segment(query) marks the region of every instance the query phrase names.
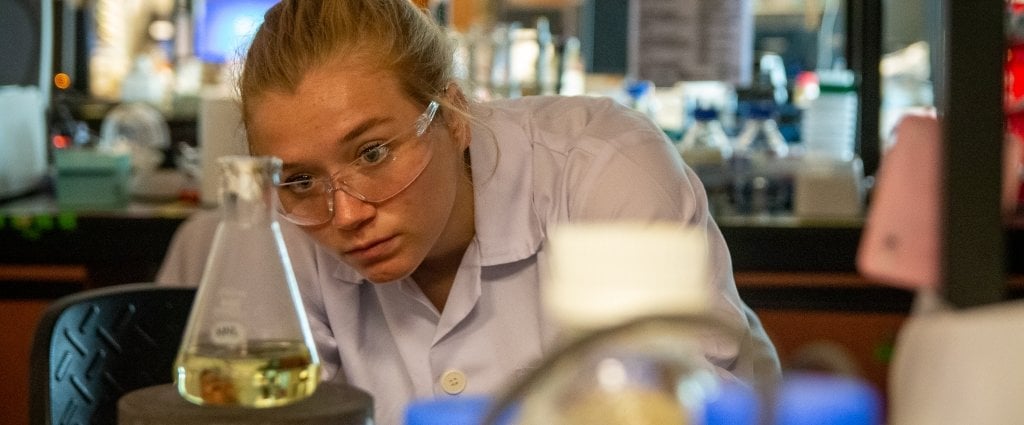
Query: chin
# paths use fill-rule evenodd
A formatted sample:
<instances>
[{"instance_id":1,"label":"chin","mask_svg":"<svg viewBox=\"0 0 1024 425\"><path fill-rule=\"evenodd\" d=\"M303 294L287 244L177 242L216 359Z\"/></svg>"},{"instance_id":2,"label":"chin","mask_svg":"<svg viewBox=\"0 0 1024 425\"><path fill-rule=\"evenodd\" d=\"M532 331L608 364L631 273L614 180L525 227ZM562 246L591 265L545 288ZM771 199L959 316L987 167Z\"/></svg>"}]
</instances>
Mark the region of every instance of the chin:
<instances>
[{"instance_id":1,"label":"chin","mask_svg":"<svg viewBox=\"0 0 1024 425\"><path fill-rule=\"evenodd\" d=\"M411 275L414 269L410 267L404 267L394 268L387 264L380 264L374 266L356 268L366 279L372 283L379 284L388 283L400 280Z\"/></svg>"}]
</instances>

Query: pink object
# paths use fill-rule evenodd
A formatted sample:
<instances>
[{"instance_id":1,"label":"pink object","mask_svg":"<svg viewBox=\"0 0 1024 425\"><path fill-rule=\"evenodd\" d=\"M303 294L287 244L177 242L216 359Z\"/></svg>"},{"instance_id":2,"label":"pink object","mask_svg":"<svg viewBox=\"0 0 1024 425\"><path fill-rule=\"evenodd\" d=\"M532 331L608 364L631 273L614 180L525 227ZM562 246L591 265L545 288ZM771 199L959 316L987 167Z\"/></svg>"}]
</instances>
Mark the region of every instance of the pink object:
<instances>
[{"instance_id":1,"label":"pink object","mask_svg":"<svg viewBox=\"0 0 1024 425\"><path fill-rule=\"evenodd\" d=\"M932 115L905 115L895 127L891 148L885 153L876 176L876 185L860 242L857 263L858 271L867 278L897 286L917 288L937 286L941 277L939 264L941 224L941 190L942 139L940 122ZM1022 153L1021 143L1012 136L1004 139L1004 152L1001 166L1003 183L1001 208L1004 216L1011 216L1016 211L1019 182L1018 175Z\"/></svg>"},{"instance_id":2,"label":"pink object","mask_svg":"<svg viewBox=\"0 0 1024 425\"><path fill-rule=\"evenodd\" d=\"M858 271L867 278L903 287L935 287L940 280L939 262L940 208L940 174L942 137L939 123L934 116L908 115L900 120L893 133L894 142L883 158L877 173L876 185L862 235L857 260Z\"/></svg>"}]
</instances>

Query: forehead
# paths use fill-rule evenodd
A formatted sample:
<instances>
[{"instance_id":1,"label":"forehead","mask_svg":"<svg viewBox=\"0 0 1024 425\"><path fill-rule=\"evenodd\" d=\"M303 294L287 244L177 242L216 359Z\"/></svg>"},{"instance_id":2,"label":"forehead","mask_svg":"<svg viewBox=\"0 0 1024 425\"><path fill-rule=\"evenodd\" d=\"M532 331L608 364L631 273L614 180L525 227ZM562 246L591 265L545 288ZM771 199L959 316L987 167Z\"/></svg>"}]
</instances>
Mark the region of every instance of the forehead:
<instances>
[{"instance_id":1,"label":"forehead","mask_svg":"<svg viewBox=\"0 0 1024 425\"><path fill-rule=\"evenodd\" d=\"M386 110L396 103L405 101L407 97L402 91L400 82L393 72L364 66L344 60L336 60L311 69L305 74L292 92L271 90L266 92L250 106L250 113L254 116L268 115L278 116L283 112L307 113L314 114L318 112L326 113L353 112L379 109ZM296 110L281 110L282 106L297 106Z\"/></svg>"},{"instance_id":2,"label":"forehead","mask_svg":"<svg viewBox=\"0 0 1024 425\"><path fill-rule=\"evenodd\" d=\"M286 140L322 140L326 137L336 138L357 123L371 118L390 117L407 108L412 108L416 105L403 91L397 77L392 72L362 67L343 61L334 61L314 69L307 73L293 93L269 91L250 104L246 124L250 144L254 152L265 153L269 150L271 140L274 144Z\"/></svg>"}]
</instances>

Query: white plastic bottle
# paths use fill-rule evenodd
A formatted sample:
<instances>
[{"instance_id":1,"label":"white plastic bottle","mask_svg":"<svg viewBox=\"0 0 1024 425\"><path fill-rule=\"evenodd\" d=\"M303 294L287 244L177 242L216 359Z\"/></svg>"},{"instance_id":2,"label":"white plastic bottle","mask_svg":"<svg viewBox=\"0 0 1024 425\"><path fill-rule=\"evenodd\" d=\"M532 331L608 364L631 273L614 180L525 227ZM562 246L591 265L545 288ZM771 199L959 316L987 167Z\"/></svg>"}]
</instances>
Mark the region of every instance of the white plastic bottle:
<instances>
[{"instance_id":1,"label":"white plastic bottle","mask_svg":"<svg viewBox=\"0 0 1024 425\"><path fill-rule=\"evenodd\" d=\"M848 70L829 70L818 72L819 84L819 96L810 102L801 119L801 138L805 147L807 156L849 161L853 159L855 150L858 98L854 75Z\"/></svg>"},{"instance_id":2,"label":"white plastic bottle","mask_svg":"<svg viewBox=\"0 0 1024 425\"><path fill-rule=\"evenodd\" d=\"M805 153L794 182L793 210L796 215L804 217L856 217L863 212L863 165L856 152L858 96L854 76L849 70L818 71L819 85L819 95L811 101L803 113L801 124L801 132Z\"/></svg>"}]
</instances>

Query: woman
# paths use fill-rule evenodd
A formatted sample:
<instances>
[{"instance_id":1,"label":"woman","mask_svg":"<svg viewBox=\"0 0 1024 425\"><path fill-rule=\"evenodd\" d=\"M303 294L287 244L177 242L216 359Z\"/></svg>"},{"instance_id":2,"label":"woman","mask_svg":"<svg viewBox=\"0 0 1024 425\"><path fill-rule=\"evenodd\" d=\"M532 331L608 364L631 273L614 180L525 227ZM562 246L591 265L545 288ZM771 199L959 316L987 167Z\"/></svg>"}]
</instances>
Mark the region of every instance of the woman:
<instances>
[{"instance_id":1,"label":"woman","mask_svg":"<svg viewBox=\"0 0 1024 425\"><path fill-rule=\"evenodd\" d=\"M676 220L706 229L713 260L716 312L749 331L744 339L709 338L705 356L723 371L756 385L773 385L780 371L774 350L758 321L736 293L727 246L709 215L702 184L682 163L662 132L647 119L606 99L534 97L475 104L467 101L452 72L452 49L444 32L407 0L285 0L270 10L249 49L240 81L243 114L252 154L280 156L284 164L279 192L282 217L296 226L285 226L290 249L327 379L345 380L374 394L378 423L400 424L404 407L413 399L451 394L494 393L515 376L527 370L550 348L552 333L541 312L538 260L547 229L560 222L592 220Z\"/></svg>"}]
</instances>

